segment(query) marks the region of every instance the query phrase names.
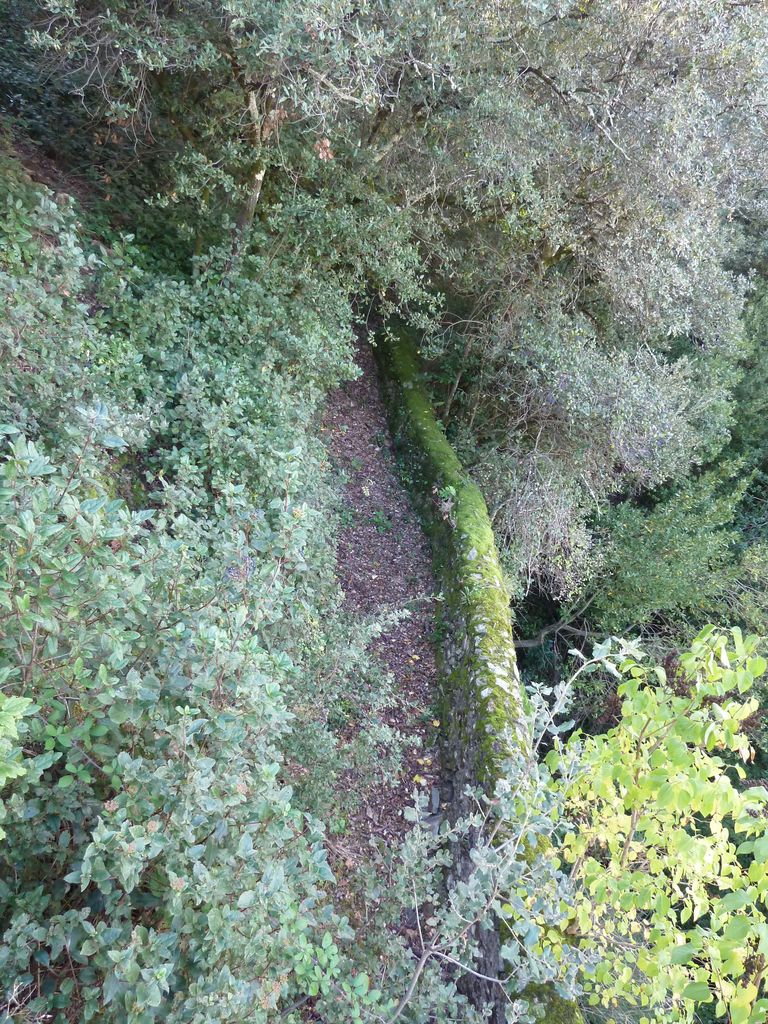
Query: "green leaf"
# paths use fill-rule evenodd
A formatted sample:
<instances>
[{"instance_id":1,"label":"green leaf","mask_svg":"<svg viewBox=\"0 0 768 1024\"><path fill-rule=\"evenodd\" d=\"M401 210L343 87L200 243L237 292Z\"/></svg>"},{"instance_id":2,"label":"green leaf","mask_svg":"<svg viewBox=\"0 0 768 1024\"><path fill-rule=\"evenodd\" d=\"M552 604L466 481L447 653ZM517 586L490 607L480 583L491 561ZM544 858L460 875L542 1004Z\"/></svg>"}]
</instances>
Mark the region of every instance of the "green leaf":
<instances>
[{"instance_id":1,"label":"green leaf","mask_svg":"<svg viewBox=\"0 0 768 1024\"><path fill-rule=\"evenodd\" d=\"M711 1001L712 997L708 983L702 982L691 982L685 988L682 993L683 998L698 1002L706 1002Z\"/></svg>"},{"instance_id":2,"label":"green leaf","mask_svg":"<svg viewBox=\"0 0 768 1024\"><path fill-rule=\"evenodd\" d=\"M670 958L671 963L679 965L689 962L696 951L696 947L689 943L685 944L674 948Z\"/></svg>"},{"instance_id":3,"label":"green leaf","mask_svg":"<svg viewBox=\"0 0 768 1024\"><path fill-rule=\"evenodd\" d=\"M353 979L353 987L355 992L359 995L365 995L368 990L370 982L369 977L366 973L360 973Z\"/></svg>"},{"instance_id":4,"label":"green leaf","mask_svg":"<svg viewBox=\"0 0 768 1024\"><path fill-rule=\"evenodd\" d=\"M101 442L104 447L111 449L128 447L127 442L117 435L106 434L101 437Z\"/></svg>"}]
</instances>

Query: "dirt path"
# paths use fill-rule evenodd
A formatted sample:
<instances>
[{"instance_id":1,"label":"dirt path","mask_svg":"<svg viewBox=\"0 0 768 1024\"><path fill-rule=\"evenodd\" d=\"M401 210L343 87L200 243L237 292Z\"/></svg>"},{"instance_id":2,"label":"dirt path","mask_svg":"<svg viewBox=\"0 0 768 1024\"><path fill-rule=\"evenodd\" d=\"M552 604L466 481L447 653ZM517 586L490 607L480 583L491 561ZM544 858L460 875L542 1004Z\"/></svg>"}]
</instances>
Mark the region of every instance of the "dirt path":
<instances>
[{"instance_id":1,"label":"dirt path","mask_svg":"<svg viewBox=\"0 0 768 1024\"><path fill-rule=\"evenodd\" d=\"M372 351L366 342L358 342L356 360L363 373L357 380L345 384L329 397L324 422L330 456L345 478L345 509L338 547L338 574L349 613L360 618L405 608L411 613L382 634L374 644L374 652L393 679L396 703L386 714L386 722L408 737L417 737L420 743L408 748L400 778L374 792L352 822L344 843L352 854L366 847L368 838L374 835L389 839L399 836L410 827L403 817L403 808L411 804L415 785L426 792L436 811L437 759L437 723L431 717L435 693L436 666L432 642L434 623L434 584L429 547L398 472Z\"/></svg>"}]
</instances>

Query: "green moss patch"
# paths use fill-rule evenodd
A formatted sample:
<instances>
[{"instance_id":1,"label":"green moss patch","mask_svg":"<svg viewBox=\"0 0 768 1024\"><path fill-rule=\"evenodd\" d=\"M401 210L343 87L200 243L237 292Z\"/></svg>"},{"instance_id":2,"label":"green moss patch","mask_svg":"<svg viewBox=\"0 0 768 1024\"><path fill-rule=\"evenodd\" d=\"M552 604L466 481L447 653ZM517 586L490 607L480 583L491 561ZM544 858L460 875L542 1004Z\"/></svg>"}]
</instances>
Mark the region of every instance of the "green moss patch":
<instances>
[{"instance_id":1,"label":"green moss patch","mask_svg":"<svg viewBox=\"0 0 768 1024\"><path fill-rule=\"evenodd\" d=\"M464 470L435 415L420 376L415 339L401 326L394 336L381 339L377 351L396 443L406 454L414 491L433 544L436 565L443 586L444 608L441 697L446 769L453 774L458 802L467 784L479 784L491 791L508 750L530 745L524 698L516 665L508 592L502 574L486 505L480 490Z\"/></svg>"}]
</instances>

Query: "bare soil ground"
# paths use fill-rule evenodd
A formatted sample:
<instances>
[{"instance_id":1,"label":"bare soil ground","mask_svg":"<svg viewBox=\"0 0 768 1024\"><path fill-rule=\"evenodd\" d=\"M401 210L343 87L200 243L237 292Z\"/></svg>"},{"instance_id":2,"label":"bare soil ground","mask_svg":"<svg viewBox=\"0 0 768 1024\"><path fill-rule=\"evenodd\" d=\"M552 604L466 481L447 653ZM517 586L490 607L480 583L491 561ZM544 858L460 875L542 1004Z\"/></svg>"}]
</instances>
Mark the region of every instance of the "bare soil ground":
<instances>
[{"instance_id":1,"label":"bare soil ground","mask_svg":"<svg viewBox=\"0 0 768 1024\"><path fill-rule=\"evenodd\" d=\"M403 809L413 803L414 788L424 790L430 799L438 777L436 745L439 723L432 718L437 676L433 646L435 588L429 546L399 475L372 350L365 340L358 341L356 359L362 373L359 378L343 385L329 397L323 425L331 459L345 477L343 526L338 543L338 574L350 615L366 618L390 610L408 609L409 614L376 640L373 652L392 677L397 703L386 712L386 723L419 742L408 748L401 776L369 796L335 850L352 866L364 852L372 835L393 841L411 827L403 817Z\"/></svg>"}]
</instances>

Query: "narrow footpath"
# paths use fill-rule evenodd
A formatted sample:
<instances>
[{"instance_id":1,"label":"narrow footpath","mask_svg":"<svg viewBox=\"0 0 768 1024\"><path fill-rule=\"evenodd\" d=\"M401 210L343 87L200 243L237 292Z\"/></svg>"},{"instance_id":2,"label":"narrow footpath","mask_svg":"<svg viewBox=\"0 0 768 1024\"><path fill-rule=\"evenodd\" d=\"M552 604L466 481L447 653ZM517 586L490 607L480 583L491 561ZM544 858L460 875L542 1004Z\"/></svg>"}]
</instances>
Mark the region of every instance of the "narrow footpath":
<instances>
[{"instance_id":1,"label":"narrow footpath","mask_svg":"<svg viewBox=\"0 0 768 1024\"><path fill-rule=\"evenodd\" d=\"M436 689L436 669L433 642L435 615L435 588L429 545L399 474L372 350L364 339L357 342L356 361L362 372L360 378L346 383L329 396L324 421L326 441L333 464L343 475L345 505L337 553L338 576L350 615L366 619L391 611L409 611L374 642L374 654L392 678L395 701L385 714L386 723L417 743L407 746L401 776L370 794L350 826L345 845L353 859L373 835L392 841L412 827L403 816L404 807L412 805L414 787L426 793L433 813L438 808L436 740L440 723L433 718Z\"/></svg>"}]
</instances>

